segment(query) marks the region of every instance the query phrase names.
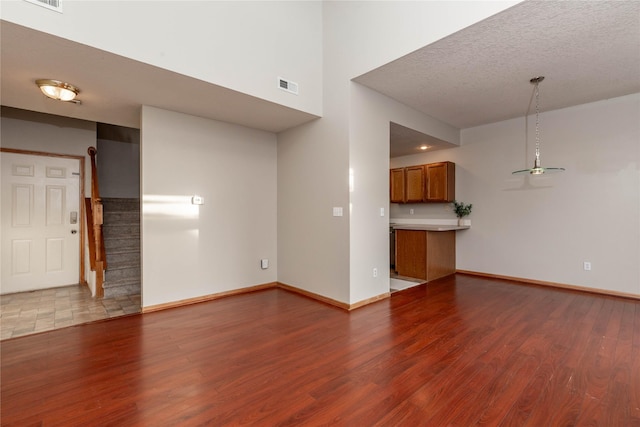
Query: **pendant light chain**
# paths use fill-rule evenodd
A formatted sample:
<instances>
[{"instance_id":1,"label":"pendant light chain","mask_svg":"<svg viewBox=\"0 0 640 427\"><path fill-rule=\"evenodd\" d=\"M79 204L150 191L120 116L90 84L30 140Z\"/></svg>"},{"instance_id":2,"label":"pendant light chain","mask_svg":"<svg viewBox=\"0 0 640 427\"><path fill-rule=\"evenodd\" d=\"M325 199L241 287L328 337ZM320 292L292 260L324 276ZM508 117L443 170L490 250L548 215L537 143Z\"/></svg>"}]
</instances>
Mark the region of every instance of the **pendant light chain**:
<instances>
[{"instance_id":1,"label":"pendant light chain","mask_svg":"<svg viewBox=\"0 0 640 427\"><path fill-rule=\"evenodd\" d=\"M536 82L535 85L536 108L536 126L535 130L536 136L536 149L535 153L536 159L539 159L540 155L540 148L539 125L539 92L538 88L539 82Z\"/></svg>"}]
</instances>

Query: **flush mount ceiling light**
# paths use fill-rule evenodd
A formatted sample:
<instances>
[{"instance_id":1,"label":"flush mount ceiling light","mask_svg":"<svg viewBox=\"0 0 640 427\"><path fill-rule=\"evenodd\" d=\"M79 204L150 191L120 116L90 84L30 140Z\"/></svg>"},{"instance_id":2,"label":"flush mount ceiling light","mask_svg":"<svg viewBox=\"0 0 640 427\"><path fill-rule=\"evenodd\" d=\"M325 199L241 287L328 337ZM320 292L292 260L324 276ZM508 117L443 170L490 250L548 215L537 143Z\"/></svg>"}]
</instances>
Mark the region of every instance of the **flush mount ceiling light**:
<instances>
[{"instance_id":1,"label":"flush mount ceiling light","mask_svg":"<svg viewBox=\"0 0 640 427\"><path fill-rule=\"evenodd\" d=\"M541 166L540 159L539 114L539 91L538 87L540 82L544 80L545 76L539 76L531 79L530 83L534 85L534 92L531 96L535 95L536 101L536 123L535 132L536 136L535 159L533 168L515 171L511 174L526 174L537 175L561 172L565 170L564 168L545 168ZM524 119L528 120L529 109Z\"/></svg>"},{"instance_id":2,"label":"flush mount ceiling light","mask_svg":"<svg viewBox=\"0 0 640 427\"><path fill-rule=\"evenodd\" d=\"M51 79L40 79L35 81L44 95L53 99L67 102L71 101L78 102L73 100L80 91L78 88L68 83Z\"/></svg>"},{"instance_id":3,"label":"flush mount ceiling light","mask_svg":"<svg viewBox=\"0 0 640 427\"><path fill-rule=\"evenodd\" d=\"M422 145L418 148L420 148L420 150L428 150L426 149L431 148L427 145Z\"/></svg>"}]
</instances>

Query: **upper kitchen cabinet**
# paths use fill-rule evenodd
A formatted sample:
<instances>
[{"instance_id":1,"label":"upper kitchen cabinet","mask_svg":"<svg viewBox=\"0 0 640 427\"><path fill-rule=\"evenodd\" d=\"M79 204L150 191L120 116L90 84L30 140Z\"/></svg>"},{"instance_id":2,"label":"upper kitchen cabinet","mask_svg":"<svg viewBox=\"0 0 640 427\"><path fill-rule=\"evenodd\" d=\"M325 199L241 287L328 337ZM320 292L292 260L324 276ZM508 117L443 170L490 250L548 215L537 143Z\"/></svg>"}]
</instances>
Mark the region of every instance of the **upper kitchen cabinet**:
<instances>
[{"instance_id":1,"label":"upper kitchen cabinet","mask_svg":"<svg viewBox=\"0 0 640 427\"><path fill-rule=\"evenodd\" d=\"M455 198L455 164L451 162L442 162L430 164L413 166L402 168L398 168L390 170L390 199L391 203L423 203L427 202L440 203L452 202Z\"/></svg>"},{"instance_id":2,"label":"upper kitchen cabinet","mask_svg":"<svg viewBox=\"0 0 640 427\"><path fill-rule=\"evenodd\" d=\"M437 163L425 165L426 181L426 195L425 200L428 202L452 202L455 198L455 164L451 162L440 162L442 163Z\"/></svg>"},{"instance_id":3,"label":"upper kitchen cabinet","mask_svg":"<svg viewBox=\"0 0 640 427\"><path fill-rule=\"evenodd\" d=\"M398 168L390 170L390 199L391 203L405 203L405 172L404 168Z\"/></svg>"},{"instance_id":4,"label":"upper kitchen cabinet","mask_svg":"<svg viewBox=\"0 0 640 427\"><path fill-rule=\"evenodd\" d=\"M405 168L405 177L406 181L405 192L405 203L416 203L423 202L425 198L425 170L423 166L413 166Z\"/></svg>"}]
</instances>

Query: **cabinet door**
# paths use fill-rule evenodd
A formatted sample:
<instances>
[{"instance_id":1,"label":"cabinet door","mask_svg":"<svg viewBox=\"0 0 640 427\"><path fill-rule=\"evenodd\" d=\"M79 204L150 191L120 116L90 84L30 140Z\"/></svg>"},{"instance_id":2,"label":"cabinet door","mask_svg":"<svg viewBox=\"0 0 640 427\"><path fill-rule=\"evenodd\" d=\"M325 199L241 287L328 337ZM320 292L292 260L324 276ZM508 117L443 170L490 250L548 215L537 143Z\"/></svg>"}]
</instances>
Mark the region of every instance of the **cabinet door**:
<instances>
[{"instance_id":1,"label":"cabinet door","mask_svg":"<svg viewBox=\"0 0 640 427\"><path fill-rule=\"evenodd\" d=\"M426 280L427 276L426 265L426 231L410 230L396 230L396 271L401 276L416 278Z\"/></svg>"},{"instance_id":2,"label":"cabinet door","mask_svg":"<svg viewBox=\"0 0 640 427\"><path fill-rule=\"evenodd\" d=\"M450 162L427 164L425 168L426 170L427 181L426 190L426 201L433 202L452 202L455 198L455 164Z\"/></svg>"},{"instance_id":3,"label":"cabinet door","mask_svg":"<svg viewBox=\"0 0 640 427\"><path fill-rule=\"evenodd\" d=\"M404 168L399 168L390 170L390 203L405 203L405 173Z\"/></svg>"},{"instance_id":4,"label":"cabinet door","mask_svg":"<svg viewBox=\"0 0 640 427\"><path fill-rule=\"evenodd\" d=\"M414 166L405 168L406 182L406 186L405 199L407 203L416 203L424 201L425 178L424 167L422 166Z\"/></svg>"}]
</instances>

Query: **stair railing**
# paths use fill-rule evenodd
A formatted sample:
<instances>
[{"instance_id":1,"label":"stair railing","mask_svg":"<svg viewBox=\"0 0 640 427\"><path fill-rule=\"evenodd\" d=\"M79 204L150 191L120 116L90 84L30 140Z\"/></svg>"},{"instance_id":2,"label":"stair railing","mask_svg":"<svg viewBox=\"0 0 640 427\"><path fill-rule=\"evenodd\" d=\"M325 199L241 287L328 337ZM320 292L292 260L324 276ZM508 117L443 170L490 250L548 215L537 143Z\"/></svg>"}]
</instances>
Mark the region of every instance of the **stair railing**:
<instances>
[{"instance_id":1,"label":"stair railing","mask_svg":"<svg viewBox=\"0 0 640 427\"><path fill-rule=\"evenodd\" d=\"M103 284L104 280L104 272L107 268L102 229L103 223L103 207L99 192L97 168L95 158L97 151L95 147L89 147L88 152L91 158L91 198L85 198L85 202L88 233L89 253L91 270L96 271L96 297L102 297L104 294Z\"/></svg>"}]
</instances>

